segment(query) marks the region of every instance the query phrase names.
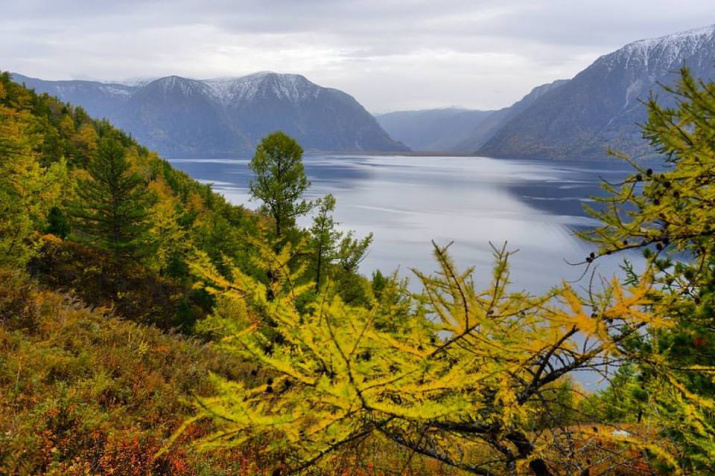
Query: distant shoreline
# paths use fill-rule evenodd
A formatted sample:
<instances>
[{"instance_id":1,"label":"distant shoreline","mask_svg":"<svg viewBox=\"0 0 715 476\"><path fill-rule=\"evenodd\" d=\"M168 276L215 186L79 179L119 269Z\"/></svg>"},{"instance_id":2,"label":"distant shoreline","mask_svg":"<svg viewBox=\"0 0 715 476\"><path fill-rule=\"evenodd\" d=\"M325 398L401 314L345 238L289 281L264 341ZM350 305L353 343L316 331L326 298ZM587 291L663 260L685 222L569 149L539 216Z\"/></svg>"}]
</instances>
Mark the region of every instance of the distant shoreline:
<instances>
[{"instance_id":1,"label":"distant shoreline","mask_svg":"<svg viewBox=\"0 0 715 476\"><path fill-rule=\"evenodd\" d=\"M395 156L418 157L440 157L444 156L455 157L478 157L480 156L472 152L450 152L446 151L442 152L404 151L323 151L312 150L303 152L305 156L316 156L327 155L346 156L350 155L371 156ZM169 161L176 160L205 159L250 159L252 155L220 153L214 154L209 153L198 157L194 154L166 155L159 154L161 158Z\"/></svg>"},{"instance_id":2,"label":"distant shoreline","mask_svg":"<svg viewBox=\"0 0 715 476\"><path fill-rule=\"evenodd\" d=\"M315 157L332 155L335 156L357 156L380 157L413 157L418 158L423 157L427 158L432 157L459 157L488 158L507 161L516 160L537 160L547 162L589 162L594 161L599 162L604 161L623 162L617 157L604 155L604 157L598 159L588 158L543 158L531 159L508 157L491 157L477 154L473 152L429 151L321 151L312 150L303 152L305 157ZM159 156L167 161L196 160L250 160L253 155L231 154L208 154L198 156L194 154L167 156ZM663 157L653 156L649 156L633 159L639 162L661 161Z\"/></svg>"},{"instance_id":3,"label":"distant shoreline","mask_svg":"<svg viewBox=\"0 0 715 476\"><path fill-rule=\"evenodd\" d=\"M305 155L310 156L334 154L335 155L356 155L379 156L396 156L419 157L440 157L444 156L455 157L480 157L476 153L472 152L433 151L306 151Z\"/></svg>"}]
</instances>

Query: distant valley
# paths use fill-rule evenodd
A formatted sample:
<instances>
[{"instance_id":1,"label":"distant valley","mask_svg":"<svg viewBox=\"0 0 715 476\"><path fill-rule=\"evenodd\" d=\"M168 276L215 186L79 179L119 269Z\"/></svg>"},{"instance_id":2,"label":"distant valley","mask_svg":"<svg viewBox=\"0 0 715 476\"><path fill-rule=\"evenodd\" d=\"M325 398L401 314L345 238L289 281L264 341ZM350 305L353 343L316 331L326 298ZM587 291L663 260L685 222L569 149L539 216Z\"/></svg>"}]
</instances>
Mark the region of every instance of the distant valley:
<instances>
[{"instance_id":1,"label":"distant valley","mask_svg":"<svg viewBox=\"0 0 715 476\"><path fill-rule=\"evenodd\" d=\"M537 87L519 101L511 106L494 111L467 110L454 108L394 112L376 116L378 121L390 135L416 151L473 153L489 140L503 125L533 104L538 99L548 92L567 82L567 80L559 80Z\"/></svg>"},{"instance_id":2,"label":"distant valley","mask_svg":"<svg viewBox=\"0 0 715 476\"><path fill-rule=\"evenodd\" d=\"M378 122L389 133L391 137L403 143L415 151L436 152L466 152L471 149L463 150L459 145L472 137L484 121L493 116L494 111L485 111L454 108L411 111L400 111L376 115Z\"/></svg>"}]
</instances>

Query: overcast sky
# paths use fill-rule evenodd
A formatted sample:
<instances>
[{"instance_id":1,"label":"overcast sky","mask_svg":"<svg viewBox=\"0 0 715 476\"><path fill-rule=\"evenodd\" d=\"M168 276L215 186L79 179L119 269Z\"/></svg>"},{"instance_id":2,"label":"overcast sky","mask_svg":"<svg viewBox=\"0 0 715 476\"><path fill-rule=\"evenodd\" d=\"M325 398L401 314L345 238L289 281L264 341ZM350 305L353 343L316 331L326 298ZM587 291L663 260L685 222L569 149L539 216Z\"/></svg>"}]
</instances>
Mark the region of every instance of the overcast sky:
<instances>
[{"instance_id":1,"label":"overcast sky","mask_svg":"<svg viewBox=\"0 0 715 476\"><path fill-rule=\"evenodd\" d=\"M598 57L632 41L715 24L715 0L499 0L108 0L0 0L0 69L46 79L78 79L117 80L175 74L199 79L242 75L264 70L303 74L320 85L338 88L352 95L372 112L451 106L485 109L498 108L514 103L536 85L573 76Z\"/></svg>"}]
</instances>

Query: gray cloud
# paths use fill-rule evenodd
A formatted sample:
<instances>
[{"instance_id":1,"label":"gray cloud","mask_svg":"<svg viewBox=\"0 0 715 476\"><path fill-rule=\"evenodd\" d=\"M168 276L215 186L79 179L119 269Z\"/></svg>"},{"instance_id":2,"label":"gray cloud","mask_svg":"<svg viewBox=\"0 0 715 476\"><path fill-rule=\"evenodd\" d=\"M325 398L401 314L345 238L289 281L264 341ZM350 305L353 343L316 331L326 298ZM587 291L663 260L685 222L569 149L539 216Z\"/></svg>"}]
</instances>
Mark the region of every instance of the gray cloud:
<instances>
[{"instance_id":1,"label":"gray cloud","mask_svg":"<svg viewBox=\"0 0 715 476\"><path fill-rule=\"evenodd\" d=\"M635 40L706 25L715 19L715 3L709 0L679 0L677 7L671 1L637 0L503 0L499 2L478 0L127 0L4 0L0 28L0 68L49 79L87 78L105 80L175 74L199 78L240 75L262 70L303 73L318 84L344 89L373 111L458 105L479 108L498 108L512 103L538 84L574 75L599 56Z\"/></svg>"}]
</instances>

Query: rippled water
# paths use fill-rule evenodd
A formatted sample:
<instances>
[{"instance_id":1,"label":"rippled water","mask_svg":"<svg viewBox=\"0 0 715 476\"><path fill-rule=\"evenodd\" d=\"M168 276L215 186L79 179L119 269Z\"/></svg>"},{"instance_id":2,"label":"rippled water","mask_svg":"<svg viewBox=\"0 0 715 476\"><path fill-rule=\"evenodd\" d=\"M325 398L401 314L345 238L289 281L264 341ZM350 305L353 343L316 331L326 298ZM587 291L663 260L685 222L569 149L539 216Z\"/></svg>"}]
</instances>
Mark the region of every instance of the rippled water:
<instances>
[{"instance_id":1,"label":"rippled water","mask_svg":"<svg viewBox=\"0 0 715 476\"><path fill-rule=\"evenodd\" d=\"M316 155L303 158L312 185L309 196L314 198L331 192L337 199L336 217L345 229L354 229L359 237L373 231L374 243L361 269L366 274L378 268L387 272L399 267L402 274L409 275L411 266L428 271L434 269L431 240L441 244L454 243L451 249L460 267L477 266L477 283L486 285L491 277L492 256L489 242L499 247L506 241L510 250L519 249L512 262L512 277L517 286L536 292L543 291L565 279L575 280L584 273L585 267L566 264L581 261L594 247L573 236L576 229L595 225L595 221L584 212L582 206L593 195L601 193L599 183L603 179L613 182L621 180L630 170L625 164L612 160L597 162L516 161L474 157L433 157ZM174 160L173 164L201 181L213 183L216 191L225 195L231 202L253 208L259 204L249 201L248 184L252 174L247 167L248 160ZM610 275L617 271L622 257L614 257L609 261L600 261L599 273Z\"/></svg>"}]
</instances>

